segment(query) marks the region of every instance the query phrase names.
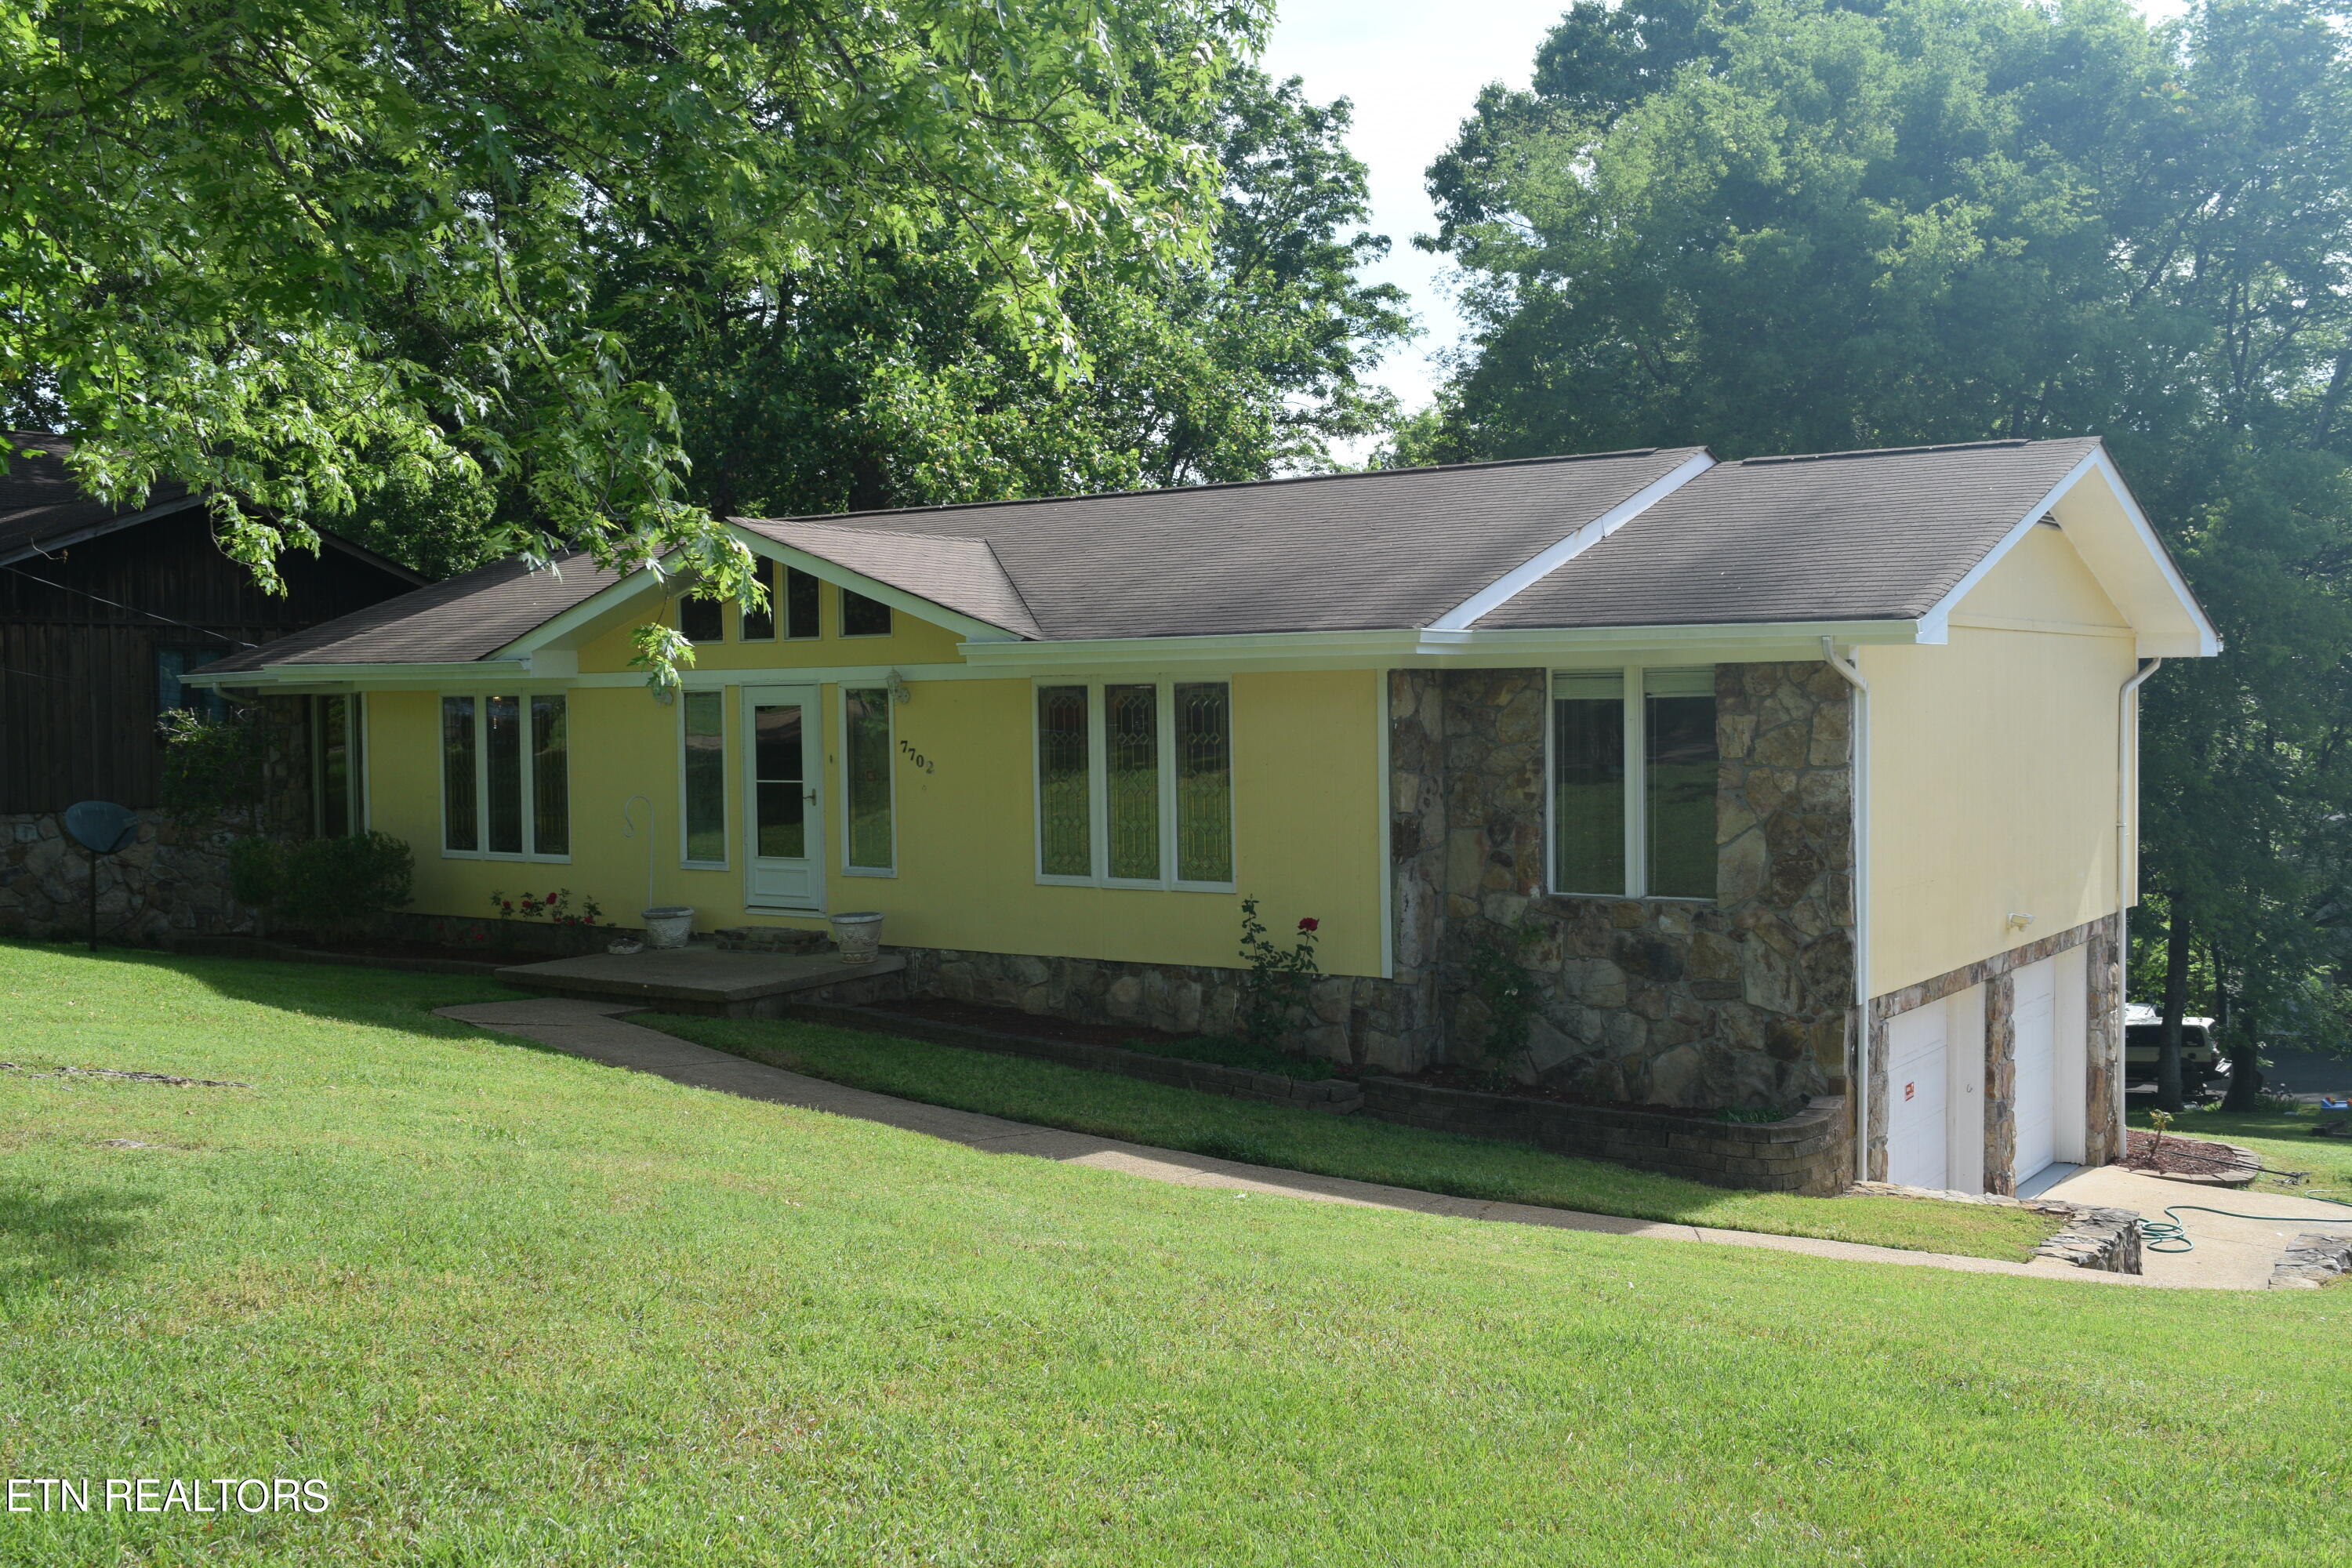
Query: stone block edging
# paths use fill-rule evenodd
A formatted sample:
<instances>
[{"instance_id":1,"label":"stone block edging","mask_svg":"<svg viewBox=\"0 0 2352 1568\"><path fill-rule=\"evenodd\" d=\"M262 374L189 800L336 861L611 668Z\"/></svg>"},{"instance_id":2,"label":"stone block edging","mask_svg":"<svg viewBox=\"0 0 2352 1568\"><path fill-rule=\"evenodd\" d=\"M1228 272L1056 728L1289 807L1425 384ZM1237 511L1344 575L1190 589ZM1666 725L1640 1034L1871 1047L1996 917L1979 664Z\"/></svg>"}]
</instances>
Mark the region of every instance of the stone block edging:
<instances>
[{"instance_id":1,"label":"stone block edging","mask_svg":"<svg viewBox=\"0 0 2352 1568\"><path fill-rule=\"evenodd\" d=\"M2068 1224L2036 1247L2035 1255L2092 1270L2137 1275L2142 1273L2143 1238L2140 1215L2124 1208L2076 1205L2052 1199L2021 1199L1999 1194L1976 1194L1921 1188L1883 1182L1856 1182L1845 1188L1848 1195L1903 1197L2010 1207L2065 1218Z\"/></svg>"},{"instance_id":2,"label":"stone block edging","mask_svg":"<svg viewBox=\"0 0 2352 1568\"><path fill-rule=\"evenodd\" d=\"M1843 1100L1821 1100L1782 1122L1754 1124L1708 1121L1621 1108L1583 1106L1430 1086L1386 1077L1308 1080L1111 1047L999 1032L896 1013L878 1007L797 1000L782 1011L786 1017L1040 1059L1242 1099L1291 1104L1343 1114L1356 1112L1403 1125L1529 1145L1576 1157L1597 1158L1723 1186L1827 1195L1838 1190L1848 1147Z\"/></svg>"},{"instance_id":3,"label":"stone block edging","mask_svg":"<svg viewBox=\"0 0 2352 1568\"><path fill-rule=\"evenodd\" d=\"M1343 1114L1357 1110L1364 1103L1361 1088L1347 1079L1304 1080L1223 1065L1094 1044L1001 1032L892 1012L887 1008L797 1001L785 1007L782 1016L864 1031L893 1034L940 1044L1053 1061L1059 1064L1248 1100L1292 1104Z\"/></svg>"},{"instance_id":4,"label":"stone block edging","mask_svg":"<svg viewBox=\"0 0 2352 1568\"><path fill-rule=\"evenodd\" d=\"M1720 1186L1831 1196L1842 1187L1851 1148L1843 1099L1821 1099L1785 1121L1770 1123L1719 1122L1617 1107L1588 1106L1423 1085L1394 1078L1364 1079L1364 1113L1383 1120L1468 1136L1529 1144L1571 1157L1594 1158Z\"/></svg>"},{"instance_id":5,"label":"stone block edging","mask_svg":"<svg viewBox=\"0 0 2352 1568\"><path fill-rule=\"evenodd\" d=\"M2270 1289L2317 1289L2347 1273L2352 1273L2352 1237L2339 1234L2306 1233L2298 1235L2274 1265L2269 1282Z\"/></svg>"}]
</instances>

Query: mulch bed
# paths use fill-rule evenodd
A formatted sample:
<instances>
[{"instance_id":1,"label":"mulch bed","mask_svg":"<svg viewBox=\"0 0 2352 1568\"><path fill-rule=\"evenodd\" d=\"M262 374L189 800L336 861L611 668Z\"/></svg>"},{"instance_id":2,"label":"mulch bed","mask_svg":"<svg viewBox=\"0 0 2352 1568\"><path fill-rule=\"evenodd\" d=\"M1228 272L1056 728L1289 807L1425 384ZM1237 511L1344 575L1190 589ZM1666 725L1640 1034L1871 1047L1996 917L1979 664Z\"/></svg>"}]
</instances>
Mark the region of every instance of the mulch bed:
<instances>
[{"instance_id":1,"label":"mulch bed","mask_svg":"<svg viewBox=\"0 0 2352 1568\"><path fill-rule=\"evenodd\" d=\"M2167 1133L2159 1140L2150 1131L2134 1129L2126 1131L2126 1150L2112 1163L2126 1168L2160 1175L2202 1177L2224 1176L2245 1169L2244 1152L2222 1143Z\"/></svg>"}]
</instances>

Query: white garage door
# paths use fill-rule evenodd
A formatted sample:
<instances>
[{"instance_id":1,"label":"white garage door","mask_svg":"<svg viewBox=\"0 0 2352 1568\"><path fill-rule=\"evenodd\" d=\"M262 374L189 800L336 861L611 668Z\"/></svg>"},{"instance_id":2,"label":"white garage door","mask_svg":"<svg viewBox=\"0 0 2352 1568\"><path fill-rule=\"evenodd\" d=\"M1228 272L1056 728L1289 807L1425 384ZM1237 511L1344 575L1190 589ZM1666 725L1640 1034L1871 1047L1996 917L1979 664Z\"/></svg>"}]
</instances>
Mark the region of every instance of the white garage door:
<instances>
[{"instance_id":1,"label":"white garage door","mask_svg":"<svg viewBox=\"0 0 2352 1568\"><path fill-rule=\"evenodd\" d=\"M1946 1188L1948 1174L1948 1016L1945 1005L1937 1001L1900 1015L1887 1021L1888 1085L1888 1179L1896 1184L1937 1189Z\"/></svg>"},{"instance_id":2,"label":"white garage door","mask_svg":"<svg viewBox=\"0 0 2352 1568\"><path fill-rule=\"evenodd\" d=\"M2014 1093L2016 1181L2022 1184L2056 1160L2055 1100L2057 1055L2055 996L2056 963L2049 960L2015 971L2013 1003L2015 1086Z\"/></svg>"}]
</instances>

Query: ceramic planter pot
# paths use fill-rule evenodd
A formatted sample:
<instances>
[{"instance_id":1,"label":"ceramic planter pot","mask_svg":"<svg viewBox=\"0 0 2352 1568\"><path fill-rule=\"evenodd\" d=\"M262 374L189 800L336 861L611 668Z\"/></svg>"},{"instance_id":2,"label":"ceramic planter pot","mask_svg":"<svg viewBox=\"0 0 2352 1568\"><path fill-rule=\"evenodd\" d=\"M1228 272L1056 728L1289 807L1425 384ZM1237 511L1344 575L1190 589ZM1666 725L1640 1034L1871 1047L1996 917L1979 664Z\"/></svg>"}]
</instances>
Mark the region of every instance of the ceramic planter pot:
<instances>
[{"instance_id":1,"label":"ceramic planter pot","mask_svg":"<svg viewBox=\"0 0 2352 1568\"><path fill-rule=\"evenodd\" d=\"M642 915L646 931L646 946L656 949L677 949L687 945L693 923L694 908L687 906L665 906L645 910Z\"/></svg>"},{"instance_id":2,"label":"ceramic planter pot","mask_svg":"<svg viewBox=\"0 0 2352 1568\"><path fill-rule=\"evenodd\" d=\"M878 955L879 933L884 916L878 912L850 912L830 916L829 921L841 959L845 963L872 963Z\"/></svg>"}]
</instances>

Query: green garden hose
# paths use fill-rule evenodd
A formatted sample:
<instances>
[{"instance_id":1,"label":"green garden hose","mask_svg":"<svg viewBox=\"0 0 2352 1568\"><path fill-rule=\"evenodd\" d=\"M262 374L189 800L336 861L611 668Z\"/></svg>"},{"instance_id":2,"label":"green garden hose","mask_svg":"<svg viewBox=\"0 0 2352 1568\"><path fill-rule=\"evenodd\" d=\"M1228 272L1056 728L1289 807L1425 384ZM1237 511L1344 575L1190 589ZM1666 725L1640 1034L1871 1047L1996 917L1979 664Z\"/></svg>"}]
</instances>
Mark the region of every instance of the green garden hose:
<instances>
[{"instance_id":1,"label":"green garden hose","mask_svg":"<svg viewBox=\"0 0 2352 1568\"><path fill-rule=\"evenodd\" d=\"M2185 1212L2201 1212L2226 1217L2312 1226L2333 1226L2352 1225L2352 1218L2333 1220L2314 1216L2255 1215L2200 1205L2180 1205L2165 1207L2168 1221L2142 1220L2145 1250L2164 1253L2184 1253L2193 1250L2193 1245L2178 1215ZM2305 1194L2307 1201L2326 1202L2352 1209L2352 1201Z\"/></svg>"}]
</instances>

